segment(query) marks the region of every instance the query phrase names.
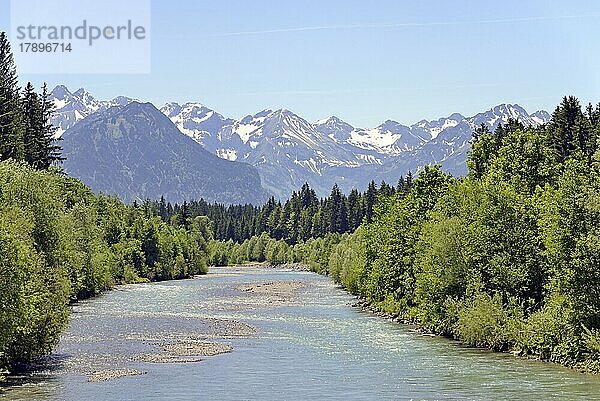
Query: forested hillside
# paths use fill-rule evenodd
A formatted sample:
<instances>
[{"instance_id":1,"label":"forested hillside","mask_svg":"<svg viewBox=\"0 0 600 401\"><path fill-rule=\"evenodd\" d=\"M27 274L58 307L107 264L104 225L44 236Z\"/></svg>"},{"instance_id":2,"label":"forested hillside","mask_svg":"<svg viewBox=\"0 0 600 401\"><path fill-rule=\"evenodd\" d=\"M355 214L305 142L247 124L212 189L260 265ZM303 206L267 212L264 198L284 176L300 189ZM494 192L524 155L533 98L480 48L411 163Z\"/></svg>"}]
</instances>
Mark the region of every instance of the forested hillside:
<instances>
[{"instance_id":1,"label":"forested hillside","mask_svg":"<svg viewBox=\"0 0 600 401\"><path fill-rule=\"evenodd\" d=\"M188 218L175 218L168 224L144 212L143 207L124 205L119 199L95 194L79 181L65 175L52 165L61 160L60 148L52 139L54 128L47 122L52 109L44 87L40 96L29 83L21 92L18 87L16 71L6 36L0 32L0 375L19 367L52 350L67 322L70 302L93 296L117 284L142 281L176 279L206 272L207 248L212 237L210 223L206 217Z\"/></svg>"},{"instance_id":2,"label":"forested hillside","mask_svg":"<svg viewBox=\"0 0 600 401\"><path fill-rule=\"evenodd\" d=\"M329 275L350 291L366 299L372 306L397 318L416 322L425 330L457 338L466 344L531 356L594 372L600 372L600 155L598 142L600 133L600 106L582 108L576 98L567 96L556 109L549 124L538 128L526 128L514 120L491 133L484 127L474 131L472 149L468 162L469 176L458 180L436 168L426 168L413 182L409 191L381 197L372 222L365 221L353 234L332 234L293 245L270 238L265 234L237 244L230 242L212 244L211 262L223 264L265 260L271 263L305 262L315 271Z\"/></svg>"}]
</instances>

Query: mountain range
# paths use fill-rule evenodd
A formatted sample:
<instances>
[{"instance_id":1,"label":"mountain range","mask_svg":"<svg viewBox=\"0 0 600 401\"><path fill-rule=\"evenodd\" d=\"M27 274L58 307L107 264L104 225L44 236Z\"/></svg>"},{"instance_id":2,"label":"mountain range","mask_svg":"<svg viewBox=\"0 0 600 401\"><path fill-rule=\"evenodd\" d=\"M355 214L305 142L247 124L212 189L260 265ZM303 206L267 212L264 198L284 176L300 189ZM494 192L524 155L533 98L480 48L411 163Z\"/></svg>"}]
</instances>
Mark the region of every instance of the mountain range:
<instances>
[{"instance_id":1,"label":"mountain range","mask_svg":"<svg viewBox=\"0 0 600 401\"><path fill-rule=\"evenodd\" d=\"M133 101L122 106L102 107L65 131L61 143L65 157L64 168L67 173L80 179L91 187L94 191L115 194L127 202L164 197L173 202L181 203L186 200L202 198L212 202L233 203L262 203L268 198L268 194L261 186L260 178L256 169L247 164L223 159L205 150L190 138L182 134L170 120L150 103Z\"/></svg>"},{"instance_id":2,"label":"mountain range","mask_svg":"<svg viewBox=\"0 0 600 401\"><path fill-rule=\"evenodd\" d=\"M373 129L356 127L334 116L311 122L286 109L266 110L238 119L228 118L200 103L191 102L182 104L171 102L158 109L183 135L192 139L186 146L202 148L224 160L252 166L258 171L262 185L267 192L281 198L287 197L306 181L322 196L328 194L335 182L345 191L354 188L365 188L370 180L394 183L409 171L416 173L426 164L441 164L443 169L455 175L466 174L466 163L472 131L483 123L492 130L510 118L518 119L525 125L537 126L546 123L551 116L543 110L530 114L517 104L503 104L469 117L457 113L431 121L423 120L411 125L405 125L389 119ZM53 122L58 127L57 136L68 138L68 131L96 113L103 113L113 108L122 108L136 101L123 96L107 101L98 100L82 88L72 93L65 86L57 86L51 93L57 109ZM167 154L177 151L167 142L153 144Z\"/></svg>"}]
</instances>

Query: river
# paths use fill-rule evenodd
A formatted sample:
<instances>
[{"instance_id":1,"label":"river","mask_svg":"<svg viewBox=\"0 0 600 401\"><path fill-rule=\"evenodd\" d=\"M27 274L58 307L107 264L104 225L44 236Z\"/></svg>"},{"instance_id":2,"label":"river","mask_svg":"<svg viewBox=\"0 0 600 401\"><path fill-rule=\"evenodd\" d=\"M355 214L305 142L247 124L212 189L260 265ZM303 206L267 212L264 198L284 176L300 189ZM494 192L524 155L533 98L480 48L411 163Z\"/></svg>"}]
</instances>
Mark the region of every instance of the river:
<instances>
[{"instance_id":1,"label":"river","mask_svg":"<svg viewBox=\"0 0 600 401\"><path fill-rule=\"evenodd\" d=\"M101 296L74 305L69 325L55 353L42 365L39 372L11 380L11 385L0 396L4 400L227 400L250 399L270 400L293 399L376 399L465 400L518 399L531 400L600 399L600 377L579 373L557 365L464 347L450 340L417 334L410 326L393 323L352 306L357 301L326 278L309 272L241 267L211 268L208 275L187 280L122 286Z\"/></svg>"}]
</instances>

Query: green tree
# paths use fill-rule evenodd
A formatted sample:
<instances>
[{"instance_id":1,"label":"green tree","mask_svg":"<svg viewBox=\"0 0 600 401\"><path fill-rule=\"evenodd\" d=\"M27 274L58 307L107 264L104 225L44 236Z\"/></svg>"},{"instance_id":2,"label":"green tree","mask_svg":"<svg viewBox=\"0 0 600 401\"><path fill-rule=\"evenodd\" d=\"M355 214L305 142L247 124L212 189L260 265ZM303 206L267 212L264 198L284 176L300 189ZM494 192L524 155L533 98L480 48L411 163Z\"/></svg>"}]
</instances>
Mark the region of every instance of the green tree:
<instances>
[{"instance_id":1,"label":"green tree","mask_svg":"<svg viewBox=\"0 0 600 401\"><path fill-rule=\"evenodd\" d=\"M592 146L591 141L591 128L581 109L578 99L572 96L564 97L560 105L556 108L552 116L552 120L548 126L548 132L547 139L549 147L554 150L559 163L563 162L576 150L580 150L583 154L590 155Z\"/></svg>"},{"instance_id":2,"label":"green tree","mask_svg":"<svg viewBox=\"0 0 600 401\"><path fill-rule=\"evenodd\" d=\"M9 159L18 160L23 160L24 153L23 138L23 130L22 109L21 109L17 74L10 43L5 32L0 32L0 161Z\"/></svg>"}]
</instances>

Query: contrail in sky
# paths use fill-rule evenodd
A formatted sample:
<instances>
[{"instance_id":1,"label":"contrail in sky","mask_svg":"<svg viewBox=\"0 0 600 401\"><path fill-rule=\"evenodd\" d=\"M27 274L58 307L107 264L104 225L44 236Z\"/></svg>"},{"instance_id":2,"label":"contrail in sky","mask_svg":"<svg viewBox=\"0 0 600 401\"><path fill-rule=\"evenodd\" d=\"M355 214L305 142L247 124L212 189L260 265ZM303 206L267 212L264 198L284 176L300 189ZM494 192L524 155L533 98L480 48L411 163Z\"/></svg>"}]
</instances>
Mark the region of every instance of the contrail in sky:
<instances>
[{"instance_id":1,"label":"contrail in sky","mask_svg":"<svg viewBox=\"0 0 600 401\"><path fill-rule=\"evenodd\" d=\"M569 19L592 18L600 17L600 14L590 14L586 15L579 15L526 17L506 19L495 19L464 21L449 21L427 22L412 22L384 24L361 24L311 26L282 28L250 31L228 32L203 35L201 36L216 37L221 37L286 33L316 31L352 29L389 28L416 27L443 26L472 25L495 24L561 20Z\"/></svg>"}]
</instances>

